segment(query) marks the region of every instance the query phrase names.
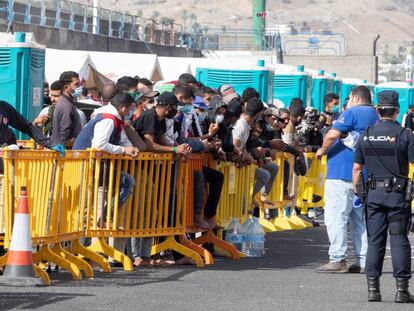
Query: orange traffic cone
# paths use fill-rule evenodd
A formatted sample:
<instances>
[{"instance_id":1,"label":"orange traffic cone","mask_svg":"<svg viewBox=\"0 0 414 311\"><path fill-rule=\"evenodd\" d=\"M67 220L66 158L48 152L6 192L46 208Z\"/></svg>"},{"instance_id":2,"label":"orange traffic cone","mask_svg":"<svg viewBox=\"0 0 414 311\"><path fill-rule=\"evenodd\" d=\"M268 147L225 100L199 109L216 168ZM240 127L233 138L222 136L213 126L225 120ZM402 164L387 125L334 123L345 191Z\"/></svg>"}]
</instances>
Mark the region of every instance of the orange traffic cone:
<instances>
[{"instance_id":1,"label":"orange traffic cone","mask_svg":"<svg viewBox=\"0 0 414 311\"><path fill-rule=\"evenodd\" d=\"M30 229L30 222L26 187L22 187L17 209L15 215L11 243L8 252L6 269L3 276L0 277L0 284L15 286L25 286L42 285L41 280L35 277L34 268L33 269L32 249Z\"/></svg>"}]
</instances>

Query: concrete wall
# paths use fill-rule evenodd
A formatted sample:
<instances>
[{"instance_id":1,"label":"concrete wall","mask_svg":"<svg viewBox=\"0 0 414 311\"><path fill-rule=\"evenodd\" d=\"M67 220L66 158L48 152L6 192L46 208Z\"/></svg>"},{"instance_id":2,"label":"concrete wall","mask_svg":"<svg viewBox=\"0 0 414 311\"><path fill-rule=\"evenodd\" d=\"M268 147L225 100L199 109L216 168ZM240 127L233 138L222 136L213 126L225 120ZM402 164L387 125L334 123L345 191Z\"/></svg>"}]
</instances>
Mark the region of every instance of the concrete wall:
<instances>
[{"instance_id":1,"label":"concrete wall","mask_svg":"<svg viewBox=\"0 0 414 311\"><path fill-rule=\"evenodd\" d=\"M304 67L318 70L323 69L329 73L336 72L338 77L343 78L354 78L367 80L375 84L377 69L377 57L371 56L344 56L340 57L336 56L290 56L284 55L284 63L292 65L304 65Z\"/></svg>"},{"instance_id":2,"label":"concrete wall","mask_svg":"<svg viewBox=\"0 0 414 311\"><path fill-rule=\"evenodd\" d=\"M155 54L159 56L178 57L201 57L201 51L171 46L166 46L149 43L145 43L141 41L135 41L115 38L69 30L65 29L61 29L16 23L13 26L14 31L33 32L36 41L40 44L45 45L49 48L71 50L101 51L106 52L144 53L149 54ZM0 32L6 31L6 25L0 24Z\"/></svg>"}]
</instances>

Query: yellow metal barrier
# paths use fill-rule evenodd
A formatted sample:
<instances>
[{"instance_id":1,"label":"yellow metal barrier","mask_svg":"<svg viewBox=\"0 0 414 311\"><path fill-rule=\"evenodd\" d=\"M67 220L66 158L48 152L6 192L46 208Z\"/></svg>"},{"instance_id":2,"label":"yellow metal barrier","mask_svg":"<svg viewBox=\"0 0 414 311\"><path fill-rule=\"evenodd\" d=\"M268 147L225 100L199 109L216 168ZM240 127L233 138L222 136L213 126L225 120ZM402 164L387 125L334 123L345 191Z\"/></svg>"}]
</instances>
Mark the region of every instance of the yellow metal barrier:
<instances>
[{"instance_id":1,"label":"yellow metal barrier","mask_svg":"<svg viewBox=\"0 0 414 311\"><path fill-rule=\"evenodd\" d=\"M36 144L34 140L17 140L17 144L18 146L23 148L26 149L36 149Z\"/></svg>"},{"instance_id":2,"label":"yellow metal barrier","mask_svg":"<svg viewBox=\"0 0 414 311\"><path fill-rule=\"evenodd\" d=\"M295 177L294 174L294 158L292 155L285 153L278 153L275 162L279 167L277 176L274 183L272 190L268 197L269 201L273 203L272 205L266 204L267 205L261 204L260 222L266 231L270 232L275 231L298 229L303 229L308 227L312 227L312 224L300 218L296 215L294 201L286 199L284 191L285 185L284 174L285 176L285 164L289 164L289 181L288 188L290 193L295 192L291 190L295 187L293 183ZM274 209L278 209L278 216L270 221L266 220L264 212L265 208Z\"/></svg>"},{"instance_id":3,"label":"yellow metal barrier","mask_svg":"<svg viewBox=\"0 0 414 311\"><path fill-rule=\"evenodd\" d=\"M247 219L249 211L252 210L252 199L255 171L255 167L254 165L237 168L233 163L225 162L220 162L216 167L220 172L224 174L224 184L217 211L217 219L220 226L227 227L233 217L238 219L242 223Z\"/></svg>"},{"instance_id":4,"label":"yellow metal barrier","mask_svg":"<svg viewBox=\"0 0 414 311\"><path fill-rule=\"evenodd\" d=\"M327 159L325 155L321 160L316 159L316 153L306 153L306 159L311 161L311 165L309 171L307 175L299 178L299 182L298 193L296 204L301 210L301 214L307 214L309 208L324 207L324 191L327 168ZM316 197L319 200L315 200Z\"/></svg>"},{"instance_id":5,"label":"yellow metal barrier","mask_svg":"<svg viewBox=\"0 0 414 311\"><path fill-rule=\"evenodd\" d=\"M32 245L39 246L39 251L33 254L33 263L52 262L69 271L76 280L82 280L81 269L87 277L93 277L93 271L89 264L62 247L62 242L75 241L83 236L83 221L82 213L86 196L86 187L82 187L86 174L89 161L89 153L67 151L65 158L61 158L57 152L49 151L28 150L10 151L6 149L3 153L4 167L4 209L6 217L4 234L5 234L4 242L6 250L10 245L14 209L17 205L17 199L21 187L26 186L28 194L31 227ZM35 270L42 278L46 284L50 284L50 279L44 271L35 264ZM65 164L69 165L66 169Z\"/></svg>"},{"instance_id":6,"label":"yellow metal barrier","mask_svg":"<svg viewBox=\"0 0 414 311\"><path fill-rule=\"evenodd\" d=\"M192 258L198 266L203 266L204 264L199 254L176 241L175 236L186 236L186 223L187 177L188 164L181 161L172 154L141 153L135 158L108 154L98 151L91 151L88 182L88 209L85 236L98 238L89 249L97 253L102 253L123 264L125 271L133 270L132 261L120 251L110 246L105 239L109 237L117 238L142 237L165 237L165 241L153 246L152 253L158 253L167 249L171 249ZM127 173L135 179L134 191L125 204L120 204L120 186L121 172Z\"/></svg>"}]
</instances>

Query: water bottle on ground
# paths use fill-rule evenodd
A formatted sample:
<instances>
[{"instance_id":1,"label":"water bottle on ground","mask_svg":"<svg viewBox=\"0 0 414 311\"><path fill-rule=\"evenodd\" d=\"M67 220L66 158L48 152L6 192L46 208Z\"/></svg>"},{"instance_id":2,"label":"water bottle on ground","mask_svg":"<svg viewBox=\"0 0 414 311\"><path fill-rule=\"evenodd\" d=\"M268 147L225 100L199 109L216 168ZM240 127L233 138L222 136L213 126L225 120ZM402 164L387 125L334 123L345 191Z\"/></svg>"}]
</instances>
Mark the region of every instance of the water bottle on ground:
<instances>
[{"instance_id":1,"label":"water bottle on ground","mask_svg":"<svg viewBox=\"0 0 414 311\"><path fill-rule=\"evenodd\" d=\"M247 249L246 256L249 257L261 257L263 256L265 252L264 245L265 239L264 235L264 231L257 218L253 218L253 222L249 227L247 232L246 233L246 245Z\"/></svg>"},{"instance_id":2,"label":"water bottle on ground","mask_svg":"<svg viewBox=\"0 0 414 311\"><path fill-rule=\"evenodd\" d=\"M256 217L248 217L244 224L243 223L243 227L242 225L245 235L245 243L243 243L242 253L243 252L246 256L247 254L247 247L246 238L246 234L249 228L253 223L253 219Z\"/></svg>"},{"instance_id":3,"label":"water bottle on ground","mask_svg":"<svg viewBox=\"0 0 414 311\"><path fill-rule=\"evenodd\" d=\"M230 243L234 245L240 252L246 251L245 235L245 232L243 228L237 219L238 218L233 218L231 222L227 228L226 227L225 236L225 240Z\"/></svg>"}]
</instances>

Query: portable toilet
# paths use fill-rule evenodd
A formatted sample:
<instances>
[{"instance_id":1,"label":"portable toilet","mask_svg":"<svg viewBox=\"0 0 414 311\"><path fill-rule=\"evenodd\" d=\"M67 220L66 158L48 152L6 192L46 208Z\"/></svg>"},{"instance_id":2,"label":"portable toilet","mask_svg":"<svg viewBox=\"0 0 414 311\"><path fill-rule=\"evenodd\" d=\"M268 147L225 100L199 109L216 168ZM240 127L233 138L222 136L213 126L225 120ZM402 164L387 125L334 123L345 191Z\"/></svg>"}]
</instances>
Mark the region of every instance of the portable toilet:
<instances>
[{"instance_id":1,"label":"portable toilet","mask_svg":"<svg viewBox=\"0 0 414 311\"><path fill-rule=\"evenodd\" d=\"M324 70L321 70L316 73L315 71L310 71L313 73L312 82L312 87L311 106L315 108L319 111L324 111L324 99L326 94L333 92L334 88L334 78L330 76L326 75Z\"/></svg>"},{"instance_id":2,"label":"portable toilet","mask_svg":"<svg viewBox=\"0 0 414 311\"><path fill-rule=\"evenodd\" d=\"M251 66L245 63L243 64L236 64L232 66L212 62L209 67L196 67L196 79L200 82L209 87L216 89L225 84L231 84L240 96L246 88L251 87L255 88L259 93L261 97L261 100L269 104L273 102L272 91L273 93L273 71L269 68L265 67L265 63L264 60L257 60L257 66Z\"/></svg>"},{"instance_id":3,"label":"portable toilet","mask_svg":"<svg viewBox=\"0 0 414 311\"><path fill-rule=\"evenodd\" d=\"M346 78L342 80L342 91L340 99L341 106L342 108L345 103L345 101L355 87L359 85L363 85L368 87L371 92L375 91L374 90L374 85L370 83L366 80L347 78Z\"/></svg>"},{"instance_id":4,"label":"portable toilet","mask_svg":"<svg viewBox=\"0 0 414 311\"><path fill-rule=\"evenodd\" d=\"M305 106L309 106L310 102L312 85L312 78L310 74L304 71L304 66L301 65L296 67L287 65L277 64L271 67L274 69L273 82L273 100L275 101L279 100L284 103L285 108L289 106L292 99L298 97L304 102Z\"/></svg>"},{"instance_id":5,"label":"portable toilet","mask_svg":"<svg viewBox=\"0 0 414 311\"><path fill-rule=\"evenodd\" d=\"M31 121L35 119L43 107L43 89L45 62L45 47L41 46L34 42L26 42L24 33L19 32L15 34L15 40L8 34L0 38L0 99L9 103L28 120ZM19 139L27 139L27 136L19 132L15 135Z\"/></svg>"},{"instance_id":6,"label":"portable toilet","mask_svg":"<svg viewBox=\"0 0 414 311\"><path fill-rule=\"evenodd\" d=\"M399 97L400 111L399 122L402 118L402 115L408 111L408 107L410 104L414 104L414 88L411 82L388 82L380 84L375 86L374 95L374 103L377 104L378 102L378 93L385 90L393 90L399 93Z\"/></svg>"},{"instance_id":7,"label":"portable toilet","mask_svg":"<svg viewBox=\"0 0 414 311\"><path fill-rule=\"evenodd\" d=\"M342 79L338 78L336 73L331 73L331 77L335 80L333 80L333 85L332 92L340 97L341 97L342 87ZM329 90L328 93L330 93Z\"/></svg>"}]
</instances>

